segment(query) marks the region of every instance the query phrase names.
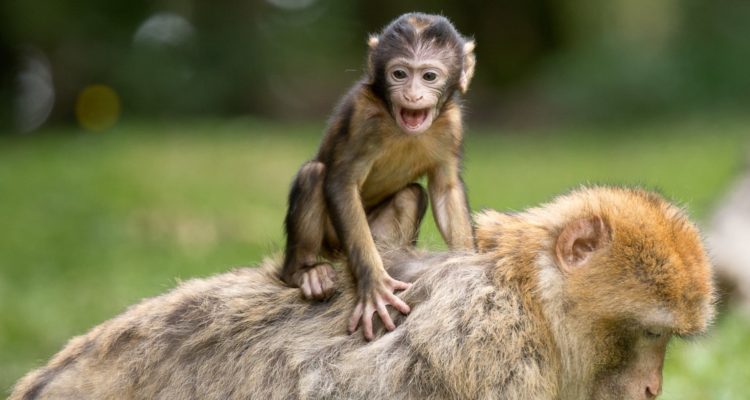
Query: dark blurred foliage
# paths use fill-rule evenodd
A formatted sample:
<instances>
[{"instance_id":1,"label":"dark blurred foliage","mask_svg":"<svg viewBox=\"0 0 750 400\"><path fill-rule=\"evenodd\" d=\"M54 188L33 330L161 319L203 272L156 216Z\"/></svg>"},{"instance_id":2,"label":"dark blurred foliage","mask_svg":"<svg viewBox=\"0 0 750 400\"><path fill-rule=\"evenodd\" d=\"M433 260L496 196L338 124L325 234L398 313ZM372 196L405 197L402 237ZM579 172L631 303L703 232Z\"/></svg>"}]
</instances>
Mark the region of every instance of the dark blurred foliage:
<instances>
[{"instance_id":1,"label":"dark blurred foliage","mask_svg":"<svg viewBox=\"0 0 750 400\"><path fill-rule=\"evenodd\" d=\"M73 123L76 97L86 85L101 83L113 87L121 98L124 117L158 117L251 115L290 120L323 118L346 88L362 74L368 32L373 33L403 12L416 10L447 15L462 33L477 38L478 68L469 98L473 121L541 123L569 118L628 118L706 109L747 106L750 102L750 2L735 0L565 0L445 1L257 0L235 1L161 0L152 1L50 0L5 0L0 6L0 117L7 128L19 95L19 78L30 57L48 65L55 101L46 123ZM147 25L154 16L162 15L162 24Z\"/></svg>"}]
</instances>

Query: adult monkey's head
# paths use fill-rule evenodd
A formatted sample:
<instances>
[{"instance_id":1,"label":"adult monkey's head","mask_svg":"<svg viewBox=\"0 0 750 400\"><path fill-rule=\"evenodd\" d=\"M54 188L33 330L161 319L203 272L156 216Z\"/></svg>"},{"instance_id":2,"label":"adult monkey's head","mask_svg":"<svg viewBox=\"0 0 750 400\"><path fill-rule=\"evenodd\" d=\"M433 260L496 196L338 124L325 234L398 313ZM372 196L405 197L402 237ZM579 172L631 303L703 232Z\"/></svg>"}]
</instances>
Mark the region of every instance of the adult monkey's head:
<instances>
[{"instance_id":1,"label":"adult monkey's head","mask_svg":"<svg viewBox=\"0 0 750 400\"><path fill-rule=\"evenodd\" d=\"M370 37L369 42L368 73L371 86L375 94L384 101L397 124L407 134L418 134L429 129L445 104L458 89L463 95L467 90L474 72L475 60L474 51L475 43L461 35L446 17L417 13L409 13L401 16L388 25L379 35Z\"/></svg>"}]
</instances>

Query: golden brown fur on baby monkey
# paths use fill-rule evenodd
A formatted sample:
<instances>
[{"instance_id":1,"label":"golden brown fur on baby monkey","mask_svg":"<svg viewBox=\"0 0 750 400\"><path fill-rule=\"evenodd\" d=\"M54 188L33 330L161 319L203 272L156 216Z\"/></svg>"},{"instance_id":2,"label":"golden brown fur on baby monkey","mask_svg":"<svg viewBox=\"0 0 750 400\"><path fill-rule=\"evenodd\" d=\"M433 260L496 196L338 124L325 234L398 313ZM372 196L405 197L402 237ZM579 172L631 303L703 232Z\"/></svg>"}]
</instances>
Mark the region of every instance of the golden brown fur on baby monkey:
<instances>
[{"instance_id":1,"label":"golden brown fur on baby monkey","mask_svg":"<svg viewBox=\"0 0 750 400\"><path fill-rule=\"evenodd\" d=\"M362 322L365 338L372 339L372 316L376 311L389 330L395 327L385 307L390 304L403 313L409 313L409 306L392 293L396 290L406 289L410 284L392 278L386 271L375 245L375 239L388 239L389 229L378 230L372 226L397 226L415 238L427 205L424 190L414 181L426 175L435 219L442 235L451 249L472 249L474 245L471 221L464 185L460 177L462 132L462 117L458 94L466 92L474 70L474 42L463 37L445 17L414 13L401 16L369 40L367 73L346 95L334 113L316 156L300 169L292 186L285 224L287 241L282 277L287 284L300 287L307 299L326 299L335 291L335 274L330 264L321 261L321 253L341 251L346 254L350 268L357 281L359 299L349 322L350 333Z\"/></svg>"}]
</instances>

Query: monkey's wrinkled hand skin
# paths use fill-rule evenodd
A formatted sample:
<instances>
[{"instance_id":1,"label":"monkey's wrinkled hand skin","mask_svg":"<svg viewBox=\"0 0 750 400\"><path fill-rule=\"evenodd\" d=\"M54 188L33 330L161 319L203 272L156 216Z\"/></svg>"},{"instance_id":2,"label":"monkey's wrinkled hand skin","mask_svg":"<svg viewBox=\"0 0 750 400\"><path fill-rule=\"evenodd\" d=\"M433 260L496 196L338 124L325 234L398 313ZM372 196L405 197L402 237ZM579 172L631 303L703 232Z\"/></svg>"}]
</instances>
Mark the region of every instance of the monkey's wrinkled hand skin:
<instances>
[{"instance_id":1,"label":"monkey's wrinkled hand skin","mask_svg":"<svg viewBox=\"0 0 750 400\"><path fill-rule=\"evenodd\" d=\"M331 265L327 263L318 263L308 268L299 271L294 275L293 280L302 291L304 297L309 300L326 300L335 292L336 286L336 275Z\"/></svg>"},{"instance_id":2,"label":"monkey's wrinkled hand skin","mask_svg":"<svg viewBox=\"0 0 750 400\"><path fill-rule=\"evenodd\" d=\"M407 289L411 287L411 283L403 282L392 278L386 274L384 278L379 282L373 282L370 286L370 290L360 291L359 296L359 300L349 320L348 332L351 334L356 331L361 320L365 339L369 341L373 340L373 314L377 312L387 330L393 331L396 327L387 310L385 305L391 305L403 314L408 314L411 308L402 300L394 294L394 291Z\"/></svg>"}]
</instances>

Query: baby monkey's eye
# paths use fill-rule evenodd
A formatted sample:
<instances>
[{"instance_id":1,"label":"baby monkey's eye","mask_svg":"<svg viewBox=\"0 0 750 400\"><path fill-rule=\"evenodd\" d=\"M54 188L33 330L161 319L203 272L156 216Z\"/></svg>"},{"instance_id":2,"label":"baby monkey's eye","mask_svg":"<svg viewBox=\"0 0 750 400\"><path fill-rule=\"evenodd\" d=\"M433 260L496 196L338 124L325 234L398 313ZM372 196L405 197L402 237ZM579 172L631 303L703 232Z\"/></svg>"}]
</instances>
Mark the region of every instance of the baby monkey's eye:
<instances>
[{"instance_id":1,"label":"baby monkey's eye","mask_svg":"<svg viewBox=\"0 0 750 400\"><path fill-rule=\"evenodd\" d=\"M407 72L401 69L397 69L392 72L392 75L394 78L399 80L404 79L407 77Z\"/></svg>"},{"instance_id":2,"label":"baby monkey's eye","mask_svg":"<svg viewBox=\"0 0 750 400\"><path fill-rule=\"evenodd\" d=\"M437 74L434 72L428 71L430 72L425 72L422 77L425 81L431 82L436 80L437 78Z\"/></svg>"}]
</instances>

